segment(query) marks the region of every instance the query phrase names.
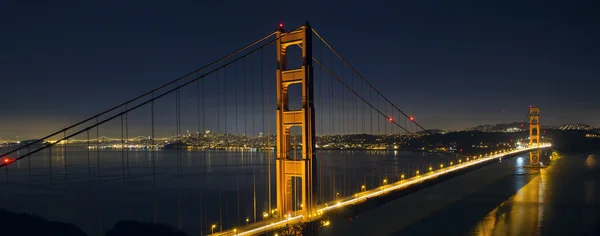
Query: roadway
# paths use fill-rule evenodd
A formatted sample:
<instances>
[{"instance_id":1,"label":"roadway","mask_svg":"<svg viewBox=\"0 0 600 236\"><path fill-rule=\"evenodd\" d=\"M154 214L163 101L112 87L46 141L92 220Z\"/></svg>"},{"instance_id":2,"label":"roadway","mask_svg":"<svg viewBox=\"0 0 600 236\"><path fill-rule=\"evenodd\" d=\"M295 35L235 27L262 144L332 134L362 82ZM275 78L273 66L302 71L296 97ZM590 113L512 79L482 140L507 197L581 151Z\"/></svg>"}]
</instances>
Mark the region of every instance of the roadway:
<instances>
[{"instance_id":1,"label":"roadway","mask_svg":"<svg viewBox=\"0 0 600 236\"><path fill-rule=\"evenodd\" d=\"M315 216L305 217L299 214L290 216L283 219L272 219L259 222L235 229L216 233L212 235L254 235L264 233L283 226L297 223L301 221L312 221L319 220L322 215L326 215L330 212L354 205L359 205L363 202L396 191L409 188L438 178L447 174L450 174L465 170L465 169L483 164L493 160L512 155L529 151L534 148L524 148L474 159L466 160L460 163L455 163L452 165L439 170L422 173L418 176L393 183L388 184L379 188L374 189L356 194L347 198L318 207L318 212ZM541 146L543 148L550 147L549 143ZM343 227L327 227L330 228L345 228ZM325 233L330 230L321 230ZM361 235L370 235L369 232ZM343 233L339 234L332 235L347 235ZM371 222L375 225L379 224L376 222ZM348 231L354 233L361 231ZM331 225L335 225L334 221Z\"/></svg>"},{"instance_id":2,"label":"roadway","mask_svg":"<svg viewBox=\"0 0 600 236\"><path fill-rule=\"evenodd\" d=\"M360 213L352 220L340 218L332 219L329 227L319 231L319 235L491 235L600 235L600 180L600 168L598 164L599 152L595 155L589 154L573 154L556 158L551 165L544 169L535 170L521 167L528 158L526 154L477 169L377 207Z\"/></svg>"}]
</instances>

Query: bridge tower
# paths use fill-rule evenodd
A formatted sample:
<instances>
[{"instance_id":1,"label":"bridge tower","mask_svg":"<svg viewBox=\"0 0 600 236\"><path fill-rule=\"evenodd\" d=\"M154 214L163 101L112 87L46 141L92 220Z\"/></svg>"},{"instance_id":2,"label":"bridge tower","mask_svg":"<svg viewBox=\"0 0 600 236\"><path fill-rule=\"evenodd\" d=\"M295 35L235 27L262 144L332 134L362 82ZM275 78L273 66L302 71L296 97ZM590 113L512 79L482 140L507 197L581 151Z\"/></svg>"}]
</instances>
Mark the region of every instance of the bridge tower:
<instances>
[{"instance_id":1,"label":"bridge tower","mask_svg":"<svg viewBox=\"0 0 600 236\"><path fill-rule=\"evenodd\" d=\"M540 143L541 132L540 127L540 112L539 108L530 106L529 113L529 119L530 133L529 146L532 147L536 146L539 147ZM540 166L540 148L533 150L530 154L530 166Z\"/></svg>"},{"instance_id":2,"label":"bridge tower","mask_svg":"<svg viewBox=\"0 0 600 236\"><path fill-rule=\"evenodd\" d=\"M302 206L301 212L305 217L315 213L315 205L313 188L316 178L313 174L313 169L316 169L315 151L315 121L312 62L312 30L308 23L299 29L291 32L284 32L281 28L276 34L277 69L276 73L277 105L276 117L277 137L276 184L276 193L277 211L279 216L291 213L294 209L292 205L293 195L292 183L297 177L301 179L301 202L294 203ZM302 151L301 160L292 160L290 156L290 128L298 125L302 130ZM289 110L288 87L293 84L300 84L302 88L302 108L298 110ZM299 46L302 51L302 63L301 68L287 68L287 50L288 46Z\"/></svg>"}]
</instances>

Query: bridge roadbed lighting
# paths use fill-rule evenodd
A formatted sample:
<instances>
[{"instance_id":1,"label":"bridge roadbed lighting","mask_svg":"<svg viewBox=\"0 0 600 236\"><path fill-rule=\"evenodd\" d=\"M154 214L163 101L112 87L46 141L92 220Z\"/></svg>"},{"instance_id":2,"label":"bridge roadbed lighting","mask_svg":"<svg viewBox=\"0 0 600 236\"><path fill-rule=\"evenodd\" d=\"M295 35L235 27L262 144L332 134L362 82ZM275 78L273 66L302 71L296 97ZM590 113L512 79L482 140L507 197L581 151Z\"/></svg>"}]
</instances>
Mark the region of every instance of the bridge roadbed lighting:
<instances>
[{"instance_id":1,"label":"bridge roadbed lighting","mask_svg":"<svg viewBox=\"0 0 600 236\"><path fill-rule=\"evenodd\" d=\"M540 148L552 147L550 144L544 144L537 147L520 148L509 152L486 156L470 162L460 163L446 168L446 171L433 172L424 176L419 176L419 171L415 171L418 175L403 181L399 181L384 189L377 188L363 192L355 197L354 196L326 204L317 207L315 217L305 217L301 214L288 214L285 219L270 218L271 220L260 221L249 225L243 229L238 227L236 233L232 230L219 233L214 235L251 235L262 234L287 225L304 221L312 221L317 220L320 216L329 211L360 203L372 198L380 196L393 191L407 188L441 176L461 170L505 156L528 151Z\"/></svg>"}]
</instances>

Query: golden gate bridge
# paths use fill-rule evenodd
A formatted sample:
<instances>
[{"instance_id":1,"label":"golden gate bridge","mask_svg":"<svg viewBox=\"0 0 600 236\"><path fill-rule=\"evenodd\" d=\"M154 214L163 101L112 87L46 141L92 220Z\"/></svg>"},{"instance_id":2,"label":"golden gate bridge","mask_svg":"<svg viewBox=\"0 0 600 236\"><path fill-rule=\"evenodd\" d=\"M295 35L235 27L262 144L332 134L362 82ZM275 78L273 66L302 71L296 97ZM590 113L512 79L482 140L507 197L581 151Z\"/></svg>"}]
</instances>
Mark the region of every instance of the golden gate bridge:
<instances>
[{"instance_id":1,"label":"golden gate bridge","mask_svg":"<svg viewBox=\"0 0 600 236\"><path fill-rule=\"evenodd\" d=\"M106 229L106 218L149 220L157 223L177 218L175 225L184 230L192 228L201 234L228 235L247 235L264 234L297 235L313 232L329 225L328 215L340 209L357 206L369 200L457 173L519 153L531 151L529 168L543 168L540 162L540 149L549 146L540 135L539 108L529 107L529 144L522 148L506 147L492 152L476 154L453 153L437 158L405 165L398 163L370 173L360 173L361 168L333 162L331 150L342 150L340 155L358 159L378 150L415 151L426 143L420 136L433 135L411 116L402 110L378 90L345 59L314 29L307 23L288 31L280 28L209 64L132 99L36 140L2 151L0 168L4 169L3 189L5 204L29 196L41 189L52 193L58 189L72 195L83 193L101 196L112 192L122 194L118 204L94 202L100 223L87 227L102 232ZM193 189L203 185L209 186L196 193ZM214 171L214 167L227 169L225 173ZM138 144L139 150L130 150L133 143ZM110 142L112 150L101 150ZM228 176L229 168L233 169L235 177ZM149 203L141 208L138 201ZM200 174L202 181L194 182ZM166 155L160 150L170 150ZM103 193L97 191L112 188ZM252 189L245 192L239 188ZM111 218L107 215L119 213Z\"/></svg>"}]
</instances>

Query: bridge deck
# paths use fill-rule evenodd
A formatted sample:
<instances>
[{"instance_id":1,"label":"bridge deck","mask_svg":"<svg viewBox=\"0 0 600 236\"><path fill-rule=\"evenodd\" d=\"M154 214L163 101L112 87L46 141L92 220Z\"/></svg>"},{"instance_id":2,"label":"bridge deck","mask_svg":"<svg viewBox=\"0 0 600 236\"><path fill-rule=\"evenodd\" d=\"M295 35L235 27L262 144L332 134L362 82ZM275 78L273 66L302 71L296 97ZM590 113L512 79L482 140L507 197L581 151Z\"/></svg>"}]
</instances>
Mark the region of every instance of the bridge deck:
<instances>
[{"instance_id":1,"label":"bridge deck","mask_svg":"<svg viewBox=\"0 0 600 236\"><path fill-rule=\"evenodd\" d=\"M314 221L320 219L322 215L330 211L352 205L356 205L369 199L378 197L386 194L392 192L412 187L444 175L452 173L487 162L491 160L499 158L529 151L538 147L532 148L525 148L503 153L481 157L476 159L467 161L438 170L426 173L410 178L369 190L361 192L349 197L323 205L318 207L318 214L314 216L305 217L299 214L293 214L283 219L271 219L261 221L238 228L212 234L216 236L235 235L253 235L265 233L283 227L301 222ZM544 148L550 147L550 144L544 144L539 147Z\"/></svg>"}]
</instances>

